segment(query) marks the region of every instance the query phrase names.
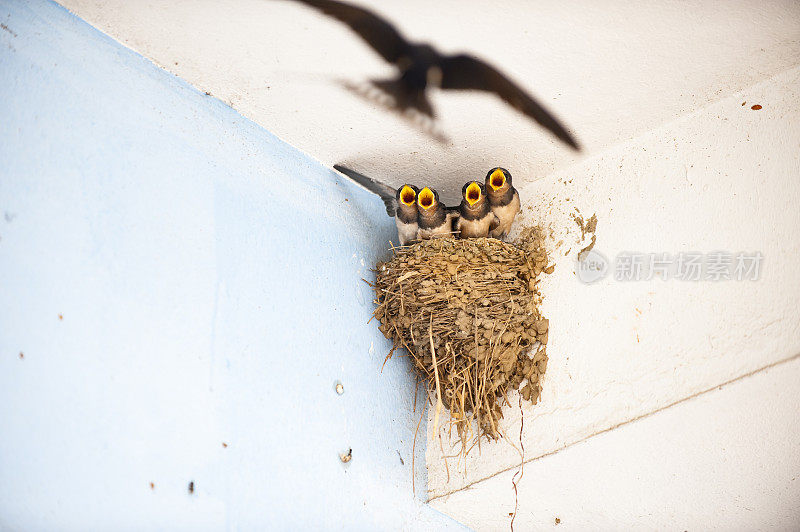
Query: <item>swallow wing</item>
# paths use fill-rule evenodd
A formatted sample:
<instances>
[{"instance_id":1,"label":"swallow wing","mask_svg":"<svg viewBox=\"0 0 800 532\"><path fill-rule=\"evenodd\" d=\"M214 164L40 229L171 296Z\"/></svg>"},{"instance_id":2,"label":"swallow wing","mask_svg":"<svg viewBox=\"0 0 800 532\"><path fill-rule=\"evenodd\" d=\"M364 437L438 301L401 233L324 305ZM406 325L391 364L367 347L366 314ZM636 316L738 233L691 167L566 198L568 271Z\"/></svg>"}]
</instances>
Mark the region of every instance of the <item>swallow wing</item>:
<instances>
[{"instance_id":1,"label":"swallow wing","mask_svg":"<svg viewBox=\"0 0 800 532\"><path fill-rule=\"evenodd\" d=\"M490 223L489 231L491 232L495 230L500 224L500 220L498 216L496 214L492 213L493 214L493 218L491 222Z\"/></svg>"},{"instance_id":2,"label":"swallow wing","mask_svg":"<svg viewBox=\"0 0 800 532\"><path fill-rule=\"evenodd\" d=\"M474 57L465 54L443 57L439 64L442 71L442 77L441 88L446 89L479 90L493 92L510 105L524 114L532 118L538 123L550 131L561 140L576 150L580 149L576 141L554 116L538 103L521 88L492 66Z\"/></svg>"},{"instance_id":3,"label":"swallow wing","mask_svg":"<svg viewBox=\"0 0 800 532\"><path fill-rule=\"evenodd\" d=\"M460 227L461 219L460 214L459 207L445 207L447 219L448 219L450 224L451 232L460 232Z\"/></svg>"},{"instance_id":4,"label":"swallow wing","mask_svg":"<svg viewBox=\"0 0 800 532\"><path fill-rule=\"evenodd\" d=\"M451 220L452 229L456 236L460 236L461 231L462 219L459 213L458 217ZM449 211L447 215L452 215Z\"/></svg>"},{"instance_id":5,"label":"swallow wing","mask_svg":"<svg viewBox=\"0 0 800 532\"><path fill-rule=\"evenodd\" d=\"M397 207L396 190L389 186L381 182L341 165L337 164L334 169L345 175L362 187L371 192L381 197L386 207L387 214L392 217L396 216Z\"/></svg>"},{"instance_id":6,"label":"swallow wing","mask_svg":"<svg viewBox=\"0 0 800 532\"><path fill-rule=\"evenodd\" d=\"M407 41L391 23L366 9L349 4L332 0L297 0L302 3L314 8L334 18L347 25L388 62L395 63L405 54L409 45Z\"/></svg>"}]
</instances>

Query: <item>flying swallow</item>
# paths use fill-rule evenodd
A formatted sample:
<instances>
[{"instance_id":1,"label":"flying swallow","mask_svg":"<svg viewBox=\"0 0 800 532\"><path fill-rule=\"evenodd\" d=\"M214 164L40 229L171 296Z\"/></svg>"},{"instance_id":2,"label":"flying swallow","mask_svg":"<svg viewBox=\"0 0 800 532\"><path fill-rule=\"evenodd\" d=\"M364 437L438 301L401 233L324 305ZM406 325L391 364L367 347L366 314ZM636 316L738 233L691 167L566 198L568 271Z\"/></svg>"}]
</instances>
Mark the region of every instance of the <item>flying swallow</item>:
<instances>
[{"instance_id":1,"label":"flying swallow","mask_svg":"<svg viewBox=\"0 0 800 532\"><path fill-rule=\"evenodd\" d=\"M394 217L398 232L398 239L401 246L405 246L417 239L418 225L417 199L418 189L414 185L406 184L397 189L338 164L333 167L367 190L379 196L383 200L388 215Z\"/></svg>"},{"instance_id":2,"label":"flying swallow","mask_svg":"<svg viewBox=\"0 0 800 532\"><path fill-rule=\"evenodd\" d=\"M456 230L462 238L470 238L487 237L500 223L498 218L492 211L484 190L484 185L472 181L465 184L462 189L462 201L459 207L459 217L456 223Z\"/></svg>"},{"instance_id":3,"label":"flying swallow","mask_svg":"<svg viewBox=\"0 0 800 532\"><path fill-rule=\"evenodd\" d=\"M492 211L499 220L499 225L490 232L490 236L502 239L506 237L510 231L513 222L517 214L520 210L520 200L518 192L512 185L512 176L506 169L498 167L491 170L487 173L485 184L485 188Z\"/></svg>"},{"instance_id":4,"label":"flying swallow","mask_svg":"<svg viewBox=\"0 0 800 532\"><path fill-rule=\"evenodd\" d=\"M453 230L453 220L457 218L458 214L454 209L448 208L439 201L438 193L432 188L426 187L421 190L417 196L418 214L418 220L419 228L417 234L418 240L423 240L438 237L454 237Z\"/></svg>"},{"instance_id":5,"label":"flying swallow","mask_svg":"<svg viewBox=\"0 0 800 532\"><path fill-rule=\"evenodd\" d=\"M461 90L479 90L493 93L520 112L536 121L573 149L580 150L578 143L559 121L520 87L491 65L475 57L466 54L444 55L428 44L409 42L391 23L366 9L334 0L297 0L347 25L385 60L398 68L400 75L396 79L372 81L373 85L395 98L397 107L402 109L413 108L433 118L435 113L425 93L428 86L436 86L442 89Z\"/></svg>"}]
</instances>

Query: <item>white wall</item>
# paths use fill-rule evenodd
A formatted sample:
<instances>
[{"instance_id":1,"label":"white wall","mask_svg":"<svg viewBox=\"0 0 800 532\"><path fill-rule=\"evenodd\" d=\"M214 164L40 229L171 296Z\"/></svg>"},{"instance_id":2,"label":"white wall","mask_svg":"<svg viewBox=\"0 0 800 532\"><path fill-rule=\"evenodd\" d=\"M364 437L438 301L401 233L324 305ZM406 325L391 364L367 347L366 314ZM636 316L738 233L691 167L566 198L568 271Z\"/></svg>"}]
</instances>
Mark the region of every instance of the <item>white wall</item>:
<instances>
[{"instance_id":1,"label":"white wall","mask_svg":"<svg viewBox=\"0 0 800 532\"><path fill-rule=\"evenodd\" d=\"M682 403L641 420L597 436L560 452L526 464L522 476L514 479L517 467L491 477L472 489L462 490L433 502L476 530L508 530L514 508L513 479L518 483L519 509L514 529L599 530L657 529L662 530L796 530L800 519L800 489L797 485L800 468L800 416L796 413L800 395L800 361L795 359Z\"/></svg>"},{"instance_id":2,"label":"white wall","mask_svg":"<svg viewBox=\"0 0 800 532\"><path fill-rule=\"evenodd\" d=\"M412 178L438 187L444 199L456 199L466 178L482 178L493 165L509 167L519 182L536 180L743 89L797 65L800 7L792 0L769 3L739 0L720 5L714 2L653 1L640 3L580 1L564 3L516 0L490 7L481 2L408 0L361 1L395 23L409 39L429 40L445 52L470 52L491 61L535 95L571 128L588 150L577 156L558 144L538 126L522 118L490 95L467 93L433 95L440 117L439 128L452 139L444 146L341 86L342 80L357 83L392 75L392 70L344 26L292 1L236 0L125 1L121 0L64 0L60 2L98 28L196 86L231 105L284 140L329 165L345 161L397 184Z\"/></svg>"},{"instance_id":3,"label":"white wall","mask_svg":"<svg viewBox=\"0 0 800 532\"><path fill-rule=\"evenodd\" d=\"M800 68L796 68L565 170L526 186L521 193L530 200L523 221L552 227L556 231L550 243L556 271L542 281L543 312L550 320L548 352L550 360L540 404L526 409L524 444L529 461L758 369L800 354L800 274L794 266L800 254L800 127ZM519 463L519 453L506 442L482 446L482 454L468 461L467 474L447 473L438 446L428 447L431 497L440 497ZM699 281L680 281L675 273L678 253L730 251L732 261L739 252L763 254L758 280L709 280L704 269ZM598 217L596 251L608 258L610 270L604 279L587 286L576 277L576 254L589 243L571 217L577 211ZM615 259L626 253L667 253L674 264L669 279L616 280ZM512 435L519 434L520 414L516 407L508 409L505 430ZM762 102L763 110L755 111L741 101Z\"/></svg>"},{"instance_id":4,"label":"white wall","mask_svg":"<svg viewBox=\"0 0 800 532\"><path fill-rule=\"evenodd\" d=\"M462 528L423 503L412 492L412 443L423 400L413 412L414 379L403 359L390 362L380 371L387 342L369 321L371 293L363 281L391 233L381 226L386 212L358 189L222 104L112 41L52 2L15 2L0 5L0 74L3 86L0 101L0 380L0 530L202 530L324 527L330 529ZM417 443L417 486L424 491L424 440ZM351 448L352 460L344 465L338 454ZM344 395L336 395L334 382L343 382Z\"/></svg>"}]
</instances>

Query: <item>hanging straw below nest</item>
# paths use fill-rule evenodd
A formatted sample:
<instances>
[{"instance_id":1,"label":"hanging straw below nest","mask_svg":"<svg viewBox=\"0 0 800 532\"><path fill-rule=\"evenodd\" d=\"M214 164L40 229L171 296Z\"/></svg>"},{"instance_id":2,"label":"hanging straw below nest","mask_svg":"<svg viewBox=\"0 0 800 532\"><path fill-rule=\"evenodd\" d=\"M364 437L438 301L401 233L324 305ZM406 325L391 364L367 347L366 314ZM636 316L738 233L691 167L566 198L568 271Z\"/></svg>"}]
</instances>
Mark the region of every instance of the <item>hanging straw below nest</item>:
<instances>
[{"instance_id":1,"label":"hanging straw below nest","mask_svg":"<svg viewBox=\"0 0 800 532\"><path fill-rule=\"evenodd\" d=\"M473 420L478 428L477 435L495 439L501 435L499 424L509 391L519 389L524 399L536 404L541 390L540 380L546 369L548 321L540 316L538 309L540 298L537 288L537 276L542 272L550 273L539 231L529 229L524 231L520 244L514 245L490 238L466 239L434 239L395 249L393 259L377 265L375 288L377 307L373 315L381 321L380 329L394 344L387 359L399 348L405 348L413 358L416 370L425 380L436 407L433 424L437 427L442 406L450 411L449 424L455 426L465 446L473 436Z\"/></svg>"}]
</instances>

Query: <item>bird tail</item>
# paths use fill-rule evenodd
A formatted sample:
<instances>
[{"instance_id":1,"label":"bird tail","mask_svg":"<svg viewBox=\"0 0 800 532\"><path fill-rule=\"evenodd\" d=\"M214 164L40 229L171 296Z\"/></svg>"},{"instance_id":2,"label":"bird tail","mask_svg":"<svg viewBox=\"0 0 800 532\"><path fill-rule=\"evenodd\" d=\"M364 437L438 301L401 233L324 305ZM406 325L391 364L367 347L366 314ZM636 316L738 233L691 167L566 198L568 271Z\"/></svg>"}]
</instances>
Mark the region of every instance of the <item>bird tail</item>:
<instances>
[{"instance_id":1,"label":"bird tail","mask_svg":"<svg viewBox=\"0 0 800 532\"><path fill-rule=\"evenodd\" d=\"M396 191L391 187L375 179L371 178L344 166L339 164L335 164L334 169L345 175L362 187L371 192L381 197L385 205L387 212L390 216L394 217L396 213Z\"/></svg>"}]
</instances>

